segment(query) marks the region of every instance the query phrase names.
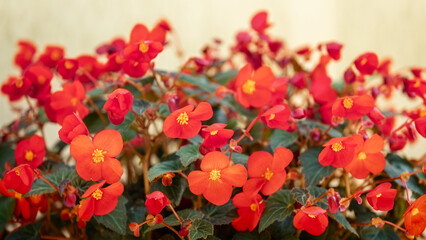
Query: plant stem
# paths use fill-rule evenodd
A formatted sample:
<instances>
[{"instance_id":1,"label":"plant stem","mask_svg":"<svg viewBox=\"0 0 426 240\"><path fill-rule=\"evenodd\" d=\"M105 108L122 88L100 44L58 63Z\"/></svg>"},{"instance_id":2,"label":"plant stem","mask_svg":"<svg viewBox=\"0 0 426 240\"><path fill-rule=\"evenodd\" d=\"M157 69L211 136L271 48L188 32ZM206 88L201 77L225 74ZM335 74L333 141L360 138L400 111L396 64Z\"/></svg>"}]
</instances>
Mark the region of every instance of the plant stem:
<instances>
[{"instance_id":1,"label":"plant stem","mask_svg":"<svg viewBox=\"0 0 426 240\"><path fill-rule=\"evenodd\" d=\"M103 123L108 124L108 122L102 114L99 109L96 105L91 98L87 98L88 103L92 106L95 111L102 121Z\"/></svg>"},{"instance_id":2,"label":"plant stem","mask_svg":"<svg viewBox=\"0 0 426 240\"><path fill-rule=\"evenodd\" d=\"M253 127L255 123L259 120L260 116L259 114L258 116L256 116L245 130L243 130L243 135L239 137L236 141L236 145L237 144L245 137L249 135L247 135Z\"/></svg>"},{"instance_id":3,"label":"plant stem","mask_svg":"<svg viewBox=\"0 0 426 240\"><path fill-rule=\"evenodd\" d=\"M165 226L174 232L179 238L183 240L184 238L181 236L179 234L174 228L167 224L163 222L164 223L160 223Z\"/></svg>"},{"instance_id":4,"label":"plant stem","mask_svg":"<svg viewBox=\"0 0 426 240\"><path fill-rule=\"evenodd\" d=\"M173 213L176 217L180 224L182 224L182 220L180 218L171 204L168 204L168 205L171 209Z\"/></svg>"},{"instance_id":5,"label":"plant stem","mask_svg":"<svg viewBox=\"0 0 426 240\"><path fill-rule=\"evenodd\" d=\"M406 232L406 229L403 228L391 222L387 221L384 220L383 222L392 226L395 228L396 228L404 232Z\"/></svg>"},{"instance_id":6,"label":"plant stem","mask_svg":"<svg viewBox=\"0 0 426 240\"><path fill-rule=\"evenodd\" d=\"M39 175L39 178L43 180L45 182L50 186L53 188L59 193L59 189L49 181L45 178L44 177L43 175Z\"/></svg>"}]
</instances>

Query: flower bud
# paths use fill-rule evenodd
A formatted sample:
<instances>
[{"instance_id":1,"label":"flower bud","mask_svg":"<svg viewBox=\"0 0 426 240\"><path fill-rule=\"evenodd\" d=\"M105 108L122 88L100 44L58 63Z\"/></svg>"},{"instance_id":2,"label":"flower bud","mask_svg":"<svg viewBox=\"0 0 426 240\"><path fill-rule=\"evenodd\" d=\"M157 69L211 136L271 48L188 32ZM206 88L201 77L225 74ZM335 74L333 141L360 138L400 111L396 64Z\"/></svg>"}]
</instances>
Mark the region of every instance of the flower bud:
<instances>
[{"instance_id":1,"label":"flower bud","mask_svg":"<svg viewBox=\"0 0 426 240\"><path fill-rule=\"evenodd\" d=\"M302 119L306 117L307 115L307 111L304 109L299 108L295 109L293 112L292 110L291 116L295 119Z\"/></svg>"},{"instance_id":2,"label":"flower bud","mask_svg":"<svg viewBox=\"0 0 426 240\"><path fill-rule=\"evenodd\" d=\"M173 183L173 179L175 176L176 175L172 172L167 172L169 173L165 173L162 178L162 184L165 186L169 186Z\"/></svg>"},{"instance_id":3,"label":"flower bud","mask_svg":"<svg viewBox=\"0 0 426 240\"><path fill-rule=\"evenodd\" d=\"M163 216L161 214L157 214L156 216L155 214L154 222L157 224L161 224L163 221Z\"/></svg>"},{"instance_id":4,"label":"flower bud","mask_svg":"<svg viewBox=\"0 0 426 240\"><path fill-rule=\"evenodd\" d=\"M356 75L354 71L353 72L352 68L348 68L344 73L344 80L346 84L350 84L354 83L356 79Z\"/></svg>"},{"instance_id":5,"label":"flower bud","mask_svg":"<svg viewBox=\"0 0 426 240\"><path fill-rule=\"evenodd\" d=\"M149 226L153 226L157 223L155 223L155 218L152 214L148 214L146 218L147 222L147 225Z\"/></svg>"}]
</instances>

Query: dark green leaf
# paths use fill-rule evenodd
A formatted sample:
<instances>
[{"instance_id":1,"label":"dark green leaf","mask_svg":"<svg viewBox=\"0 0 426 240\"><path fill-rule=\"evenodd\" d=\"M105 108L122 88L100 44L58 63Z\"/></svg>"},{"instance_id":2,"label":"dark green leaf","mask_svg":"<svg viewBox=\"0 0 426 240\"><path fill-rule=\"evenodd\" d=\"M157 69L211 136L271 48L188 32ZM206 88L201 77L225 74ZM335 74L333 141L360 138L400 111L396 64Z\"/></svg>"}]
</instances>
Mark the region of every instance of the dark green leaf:
<instances>
[{"instance_id":1,"label":"dark green leaf","mask_svg":"<svg viewBox=\"0 0 426 240\"><path fill-rule=\"evenodd\" d=\"M42 228L42 223L37 223L33 224L28 224L21 227L15 231L10 234L6 239L7 240L36 240L40 239L41 236L40 231L41 226Z\"/></svg>"},{"instance_id":2,"label":"dark green leaf","mask_svg":"<svg viewBox=\"0 0 426 240\"><path fill-rule=\"evenodd\" d=\"M350 231L357 236L359 236L355 229L353 228L347 220L342 214L339 210L337 213L333 214L331 214L335 220L339 223L346 229Z\"/></svg>"},{"instance_id":3,"label":"dark green leaf","mask_svg":"<svg viewBox=\"0 0 426 240\"><path fill-rule=\"evenodd\" d=\"M296 230L293 224L293 216L289 215L291 216L288 216L282 221L275 222L267 228L270 232L272 236L272 239L287 239L292 237L288 235L293 235L296 231Z\"/></svg>"},{"instance_id":4,"label":"dark green leaf","mask_svg":"<svg viewBox=\"0 0 426 240\"><path fill-rule=\"evenodd\" d=\"M198 219L194 221L193 220L192 224L189 229L189 233L190 239L194 239L205 238L210 235L213 235L213 231L214 229L213 225L209 222L205 220L201 219Z\"/></svg>"},{"instance_id":5,"label":"dark green leaf","mask_svg":"<svg viewBox=\"0 0 426 240\"><path fill-rule=\"evenodd\" d=\"M196 220L203 218L203 214L201 212L191 209L183 209L185 210L177 211L177 215L181 218L182 221L188 219L189 219L193 222ZM164 223L165 223L171 226L176 226L181 225L174 214L171 214L165 218L164 219ZM148 228L147 231L151 231L157 229L163 228L165 226L163 225L157 224L153 226Z\"/></svg>"},{"instance_id":6,"label":"dark green leaf","mask_svg":"<svg viewBox=\"0 0 426 240\"><path fill-rule=\"evenodd\" d=\"M172 203L175 206L179 206L184 192L188 185L188 184L187 180L179 176L177 176L173 178L173 183L169 186L164 186L161 181L157 181L152 184L151 188L151 192L154 191L159 191L163 192Z\"/></svg>"},{"instance_id":7,"label":"dark green leaf","mask_svg":"<svg viewBox=\"0 0 426 240\"><path fill-rule=\"evenodd\" d=\"M213 76L213 77L216 81L222 85L226 85L228 82L236 77L238 73L238 70L234 69L232 70L221 72Z\"/></svg>"},{"instance_id":8,"label":"dark green leaf","mask_svg":"<svg viewBox=\"0 0 426 240\"><path fill-rule=\"evenodd\" d=\"M194 137L187 140L189 141L193 144L198 145L196 144L200 145L203 141L203 138L199 135L197 135Z\"/></svg>"},{"instance_id":9,"label":"dark green leaf","mask_svg":"<svg viewBox=\"0 0 426 240\"><path fill-rule=\"evenodd\" d=\"M179 80L193 85L197 86L201 89L207 92L214 92L219 85L209 82L209 80L204 76L195 77L190 75L184 74L182 74L179 76Z\"/></svg>"},{"instance_id":10,"label":"dark green leaf","mask_svg":"<svg viewBox=\"0 0 426 240\"><path fill-rule=\"evenodd\" d=\"M157 112L158 113L162 115L166 116L170 115L170 111L168 105L166 104L161 104L158 109ZM151 107L155 108L156 106L156 104L152 104L154 105Z\"/></svg>"},{"instance_id":11,"label":"dark green leaf","mask_svg":"<svg viewBox=\"0 0 426 240\"><path fill-rule=\"evenodd\" d=\"M150 102L146 100L140 99L135 99L133 102L132 108L138 115L142 115L150 106Z\"/></svg>"},{"instance_id":12,"label":"dark green leaf","mask_svg":"<svg viewBox=\"0 0 426 240\"><path fill-rule=\"evenodd\" d=\"M197 159L201 159L203 156L199 151L199 145L189 144L191 145L186 145L180 148L176 153L180 158L180 160L183 166L186 167L197 160Z\"/></svg>"},{"instance_id":13,"label":"dark green leaf","mask_svg":"<svg viewBox=\"0 0 426 240\"><path fill-rule=\"evenodd\" d=\"M91 113L83 119L83 121L87 127L90 133L96 133L105 128L106 125L97 114L96 112L93 112ZM103 114L104 118L108 120L108 116L105 114ZM62 144L62 141L61 142Z\"/></svg>"},{"instance_id":14,"label":"dark green leaf","mask_svg":"<svg viewBox=\"0 0 426 240\"><path fill-rule=\"evenodd\" d=\"M67 179L72 181L73 179L78 178L78 176L76 172L73 168L65 168L67 169L62 169L52 173L44 175L45 179L47 180L57 187L65 180ZM33 182L31 189L25 196L37 195L42 194L51 193L55 191L55 189L49 185L44 181L41 179L37 179L37 180Z\"/></svg>"},{"instance_id":15,"label":"dark green leaf","mask_svg":"<svg viewBox=\"0 0 426 240\"><path fill-rule=\"evenodd\" d=\"M328 129L328 125L325 125L315 121L311 120L303 120L305 121L300 121L297 123L302 135L306 136L309 135L310 131L315 128L316 128L320 129L324 131L327 129ZM328 131L328 135L333 138L338 137L342 137L343 135L341 132L333 128L332 128Z\"/></svg>"},{"instance_id":16,"label":"dark green leaf","mask_svg":"<svg viewBox=\"0 0 426 240\"><path fill-rule=\"evenodd\" d=\"M273 133L270 138L270 142L272 150L274 150L278 147L280 146L287 147L294 143L298 138L298 136L297 132L289 133L289 132L278 129L275 129Z\"/></svg>"},{"instance_id":17,"label":"dark green leaf","mask_svg":"<svg viewBox=\"0 0 426 240\"><path fill-rule=\"evenodd\" d=\"M169 172L177 172L184 169L180 161L180 157L175 154L173 154L168 156L162 160L166 160L167 161L162 161L159 163L150 168L148 172L148 178L150 182L152 181L163 174Z\"/></svg>"},{"instance_id":18,"label":"dark green leaf","mask_svg":"<svg viewBox=\"0 0 426 240\"><path fill-rule=\"evenodd\" d=\"M377 228L373 226L369 226L367 227L363 227L361 231L360 230L361 239L366 240L398 240L400 239L398 235L391 227L387 226L385 226L381 229L382 228Z\"/></svg>"},{"instance_id":19,"label":"dark green leaf","mask_svg":"<svg viewBox=\"0 0 426 240\"><path fill-rule=\"evenodd\" d=\"M294 199L298 202L304 206L305 204L306 206L307 201L309 198L309 193L307 189L304 189L296 187L291 190L291 194L292 194Z\"/></svg>"},{"instance_id":20,"label":"dark green leaf","mask_svg":"<svg viewBox=\"0 0 426 240\"><path fill-rule=\"evenodd\" d=\"M0 145L0 171L2 174L5 170L5 166L4 168L6 162L9 162L12 166L15 165L14 149L12 149L11 144L7 143L3 143L1 144Z\"/></svg>"},{"instance_id":21,"label":"dark green leaf","mask_svg":"<svg viewBox=\"0 0 426 240\"><path fill-rule=\"evenodd\" d=\"M102 89L96 88L92 90L91 90L86 93L86 96L90 97L99 96L100 96L104 94L104 91Z\"/></svg>"},{"instance_id":22,"label":"dark green leaf","mask_svg":"<svg viewBox=\"0 0 426 240\"><path fill-rule=\"evenodd\" d=\"M123 196L118 197L118 201L117 205L113 211L108 214L100 216L96 215L93 216L95 220L99 223L103 225L107 228L113 231L122 235L125 235L127 231L128 226L127 221L127 213L125 205L127 203L127 199Z\"/></svg>"},{"instance_id":23,"label":"dark green leaf","mask_svg":"<svg viewBox=\"0 0 426 240\"><path fill-rule=\"evenodd\" d=\"M236 164L241 164L245 166L247 165L248 157L247 155L238 153L233 151L231 160ZM230 153L228 152L226 152L226 154L229 158Z\"/></svg>"},{"instance_id":24,"label":"dark green leaf","mask_svg":"<svg viewBox=\"0 0 426 240\"><path fill-rule=\"evenodd\" d=\"M11 217L13 213L15 207L16 199L14 198L6 198L1 200L0 203L0 232L2 232L8 221Z\"/></svg>"},{"instance_id":25,"label":"dark green leaf","mask_svg":"<svg viewBox=\"0 0 426 240\"><path fill-rule=\"evenodd\" d=\"M123 122L120 124L119 125L109 124L107 128L110 129L114 129L118 131L121 135L124 141L130 140L136 137L136 132L130 128L135 119L135 117L133 113L129 111L126 115Z\"/></svg>"},{"instance_id":26,"label":"dark green leaf","mask_svg":"<svg viewBox=\"0 0 426 240\"><path fill-rule=\"evenodd\" d=\"M293 204L295 202L291 195L290 190L280 190L268 197L265 203L265 209L260 220L259 225L259 232L261 232L275 221L281 221L291 214L294 208Z\"/></svg>"},{"instance_id":27,"label":"dark green leaf","mask_svg":"<svg viewBox=\"0 0 426 240\"><path fill-rule=\"evenodd\" d=\"M305 176L305 181L307 186L311 186L315 185L325 177L330 176L331 174L335 169L334 167L330 166L325 167L320 164L318 160L319 153L322 151L322 147L315 147L307 149L304 153L301 154L299 158L301 162L303 167L302 172Z\"/></svg>"},{"instance_id":28,"label":"dark green leaf","mask_svg":"<svg viewBox=\"0 0 426 240\"><path fill-rule=\"evenodd\" d=\"M217 206L212 204L204 207L200 210L205 214L205 219L212 223L214 225L220 225L227 224L231 223L234 219L238 217L235 206L231 203L233 202L229 202L226 204L221 206Z\"/></svg>"},{"instance_id":29,"label":"dark green leaf","mask_svg":"<svg viewBox=\"0 0 426 240\"><path fill-rule=\"evenodd\" d=\"M315 199L319 197L324 194L327 190L326 189L314 186L310 186L312 187L308 187L307 189L314 200ZM321 198L321 201L316 202L316 205L324 209L328 209L328 204L327 197L325 196Z\"/></svg>"}]
</instances>

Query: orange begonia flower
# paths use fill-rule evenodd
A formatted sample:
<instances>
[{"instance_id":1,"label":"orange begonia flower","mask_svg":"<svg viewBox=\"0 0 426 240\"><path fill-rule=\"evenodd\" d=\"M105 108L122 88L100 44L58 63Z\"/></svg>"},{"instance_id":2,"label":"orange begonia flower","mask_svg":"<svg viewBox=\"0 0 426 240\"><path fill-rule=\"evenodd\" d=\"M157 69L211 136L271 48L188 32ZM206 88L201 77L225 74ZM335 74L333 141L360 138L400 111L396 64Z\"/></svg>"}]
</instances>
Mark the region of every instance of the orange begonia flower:
<instances>
[{"instance_id":1,"label":"orange begonia flower","mask_svg":"<svg viewBox=\"0 0 426 240\"><path fill-rule=\"evenodd\" d=\"M201 128L201 122L209 119L213 116L213 112L212 108L210 104L206 102L202 102L194 109L194 105L189 105L185 107L179 109L170 114L165 120L163 126L163 130L166 136L173 138L177 138L188 139L196 136Z\"/></svg>"},{"instance_id":2,"label":"orange begonia flower","mask_svg":"<svg viewBox=\"0 0 426 240\"><path fill-rule=\"evenodd\" d=\"M216 151L207 153L203 158L200 165L201 171L196 170L191 172L188 176L189 190L196 195L202 194L208 201L216 205L223 205L228 202L232 194L232 186L240 187L243 186L247 179L247 171L242 164L238 164L230 166L230 160L224 153Z\"/></svg>"},{"instance_id":3,"label":"orange begonia flower","mask_svg":"<svg viewBox=\"0 0 426 240\"><path fill-rule=\"evenodd\" d=\"M229 129L225 129L226 125L227 124L219 123L215 123L210 126L203 128L201 133L203 138L203 145L209 148L216 147L222 147L227 144L229 139L233 136L234 132L234 131Z\"/></svg>"},{"instance_id":4,"label":"orange begonia flower","mask_svg":"<svg viewBox=\"0 0 426 240\"><path fill-rule=\"evenodd\" d=\"M409 234L414 235L419 235L423 233L426 227L426 195L422 195L422 196L412 203L407 209L404 214L405 218L404 219L404 224Z\"/></svg>"},{"instance_id":5,"label":"orange begonia flower","mask_svg":"<svg viewBox=\"0 0 426 240\"><path fill-rule=\"evenodd\" d=\"M118 202L118 197L124 192L124 187L122 183L118 182L112 184L105 188L101 188L105 183L105 181L100 182L100 183L90 186L82 196L83 200L81 202L78 210L78 214L79 218L84 220L88 220L94 215L105 215L109 213L114 210Z\"/></svg>"},{"instance_id":6,"label":"orange begonia flower","mask_svg":"<svg viewBox=\"0 0 426 240\"><path fill-rule=\"evenodd\" d=\"M123 141L119 132L112 129L107 129L96 134L92 142L88 136L84 135L79 135L73 139L70 145L70 152L72 156L76 161L76 170L80 177L87 181L91 180L93 181L97 181L105 179L108 184L111 184L119 181L123 173L121 164L115 157L120 154L123 147Z\"/></svg>"},{"instance_id":7,"label":"orange begonia flower","mask_svg":"<svg viewBox=\"0 0 426 240\"><path fill-rule=\"evenodd\" d=\"M273 156L269 153L265 151L258 151L253 153L249 158L247 162L247 167L250 178L244 186L244 192L256 194L261 191L263 195L270 195L280 189L286 180L287 174L284 168L289 165L293 158L293 153L288 149L284 147L278 147L275 151Z\"/></svg>"},{"instance_id":8,"label":"orange begonia flower","mask_svg":"<svg viewBox=\"0 0 426 240\"><path fill-rule=\"evenodd\" d=\"M320 164L324 166L332 166L336 168L345 167L350 164L354 157L355 152L358 146L362 143L362 139L357 137L351 136L349 137L337 137L330 140L322 146L326 147L320 152L318 159Z\"/></svg>"},{"instance_id":9,"label":"orange begonia flower","mask_svg":"<svg viewBox=\"0 0 426 240\"><path fill-rule=\"evenodd\" d=\"M275 78L274 75L269 67L265 66L259 67L253 74L253 68L249 63L240 70L236 78L236 90L235 97L241 105L247 108L250 107L256 107L256 108L265 106L269 104L271 99L271 93L270 88Z\"/></svg>"},{"instance_id":10,"label":"orange begonia flower","mask_svg":"<svg viewBox=\"0 0 426 240\"><path fill-rule=\"evenodd\" d=\"M265 203L262 198L259 194L252 196L244 192L242 192L235 195L232 201L233 205L237 208L237 213L240 216L232 221L232 226L238 231L245 231L247 230L251 232L257 225L259 221L265 207Z\"/></svg>"},{"instance_id":11,"label":"orange begonia flower","mask_svg":"<svg viewBox=\"0 0 426 240\"><path fill-rule=\"evenodd\" d=\"M382 137L376 134L375 133L372 137L364 141L362 137L358 135L352 136L358 139L357 141L361 142L361 143L355 153L352 162L348 165L344 169L356 178L360 179L364 179L368 176L370 172L375 175L379 174L385 168L386 162L384 155L381 152L384 146L384 142Z\"/></svg>"},{"instance_id":12,"label":"orange begonia flower","mask_svg":"<svg viewBox=\"0 0 426 240\"><path fill-rule=\"evenodd\" d=\"M316 236L321 235L326 229L329 223L327 215L325 210L316 206L312 206L307 208L299 210L296 214L293 220L293 224L295 228L300 230L304 230L310 234Z\"/></svg>"},{"instance_id":13,"label":"orange begonia flower","mask_svg":"<svg viewBox=\"0 0 426 240\"><path fill-rule=\"evenodd\" d=\"M287 104L281 104L273 107L265 112L261 115L261 120L266 123L268 127L272 128L276 128L284 130L287 130L289 126L288 120L291 114L291 111Z\"/></svg>"},{"instance_id":14,"label":"orange begonia flower","mask_svg":"<svg viewBox=\"0 0 426 240\"><path fill-rule=\"evenodd\" d=\"M374 109L375 103L373 98L369 95L366 94L361 96L350 96L339 98L335 101L332 107L332 112L334 116L341 117L351 120L356 120L361 118L365 114L367 114Z\"/></svg>"},{"instance_id":15,"label":"orange begonia flower","mask_svg":"<svg viewBox=\"0 0 426 240\"><path fill-rule=\"evenodd\" d=\"M26 139L19 142L15 150L15 160L18 165L23 164L28 164L34 169L41 165L46 154L45 146L45 142L43 138L37 135L33 135L28 139Z\"/></svg>"}]
</instances>

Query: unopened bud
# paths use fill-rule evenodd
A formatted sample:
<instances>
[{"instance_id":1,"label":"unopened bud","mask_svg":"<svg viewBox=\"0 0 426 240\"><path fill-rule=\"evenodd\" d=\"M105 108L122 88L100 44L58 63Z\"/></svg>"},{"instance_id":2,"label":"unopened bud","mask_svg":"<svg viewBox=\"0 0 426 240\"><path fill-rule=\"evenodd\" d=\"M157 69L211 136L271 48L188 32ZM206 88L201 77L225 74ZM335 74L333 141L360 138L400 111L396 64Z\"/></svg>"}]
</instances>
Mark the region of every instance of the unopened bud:
<instances>
[{"instance_id":1,"label":"unopened bud","mask_svg":"<svg viewBox=\"0 0 426 240\"><path fill-rule=\"evenodd\" d=\"M154 222L157 224L161 224L163 221L163 216L161 214L157 214L154 219Z\"/></svg>"},{"instance_id":2,"label":"unopened bud","mask_svg":"<svg viewBox=\"0 0 426 240\"><path fill-rule=\"evenodd\" d=\"M162 178L162 184L165 186L169 186L173 183L173 179L175 176L176 175L172 172L167 172L169 173L165 173Z\"/></svg>"},{"instance_id":3,"label":"unopened bud","mask_svg":"<svg viewBox=\"0 0 426 240\"><path fill-rule=\"evenodd\" d=\"M155 217L153 215L149 214L148 214L146 218L147 222L148 220L147 225L150 226L154 226L156 224L155 221Z\"/></svg>"},{"instance_id":4,"label":"unopened bud","mask_svg":"<svg viewBox=\"0 0 426 240\"><path fill-rule=\"evenodd\" d=\"M302 119L306 117L307 115L307 111L304 109L299 108L295 109L293 112L292 110L291 116L295 119Z\"/></svg>"},{"instance_id":5,"label":"unopened bud","mask_svg":"<svg viewBox=\"0 0 426 240\"><path fill-rule=\"evenodd\" d=\"M376 228L380 228L384 226L385 223L384 222L381 218L377 217L375 218L373 218L371 222L371 224L375 226Z\"/></svg>"}]
</instances>

